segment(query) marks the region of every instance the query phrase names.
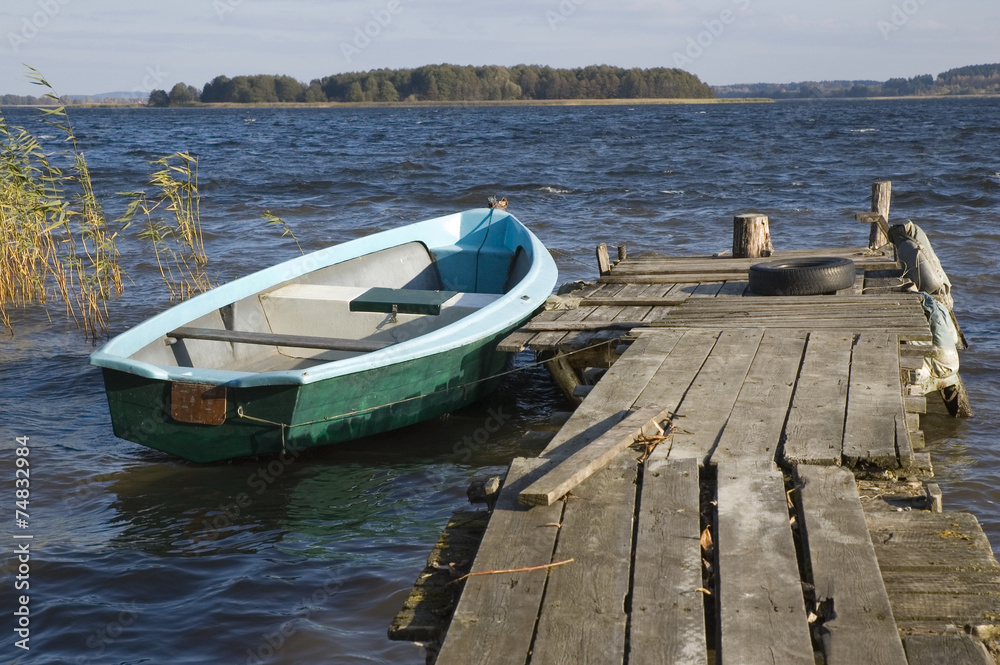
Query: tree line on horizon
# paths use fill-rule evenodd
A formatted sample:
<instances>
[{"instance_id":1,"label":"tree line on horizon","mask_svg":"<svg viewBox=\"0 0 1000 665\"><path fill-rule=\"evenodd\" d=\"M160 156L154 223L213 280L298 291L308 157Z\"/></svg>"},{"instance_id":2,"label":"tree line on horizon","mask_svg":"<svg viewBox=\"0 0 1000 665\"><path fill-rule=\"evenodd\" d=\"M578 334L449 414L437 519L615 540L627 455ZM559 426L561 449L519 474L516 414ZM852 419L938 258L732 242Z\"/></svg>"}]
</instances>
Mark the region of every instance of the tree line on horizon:
<instances>
[{"instance_id":1,"label":"tree line on horizon","mask_svg":"<svg viewBox=\"0 0 1000 665\"><path fill-rule=\"evenodd\" d=\"M270 75L237 76L233 78L217 76L200 90L184 83L177 83L170 91L154 90L147 101L150 106L181 106L196 103L274 103L442 101L499 101L522 100L667 98L714 98L712 88L690 73L674 68L628 69L603 65L571 69L562 69L536 65L498 66L462 66L443 64L410 69L384 69L339 74L314 80L307 84L288 76Z\"/></svg>"},{"instance_id":2,"label":"tree line on horizon","mask_svg":"<svg viewBox=\"0 0 1000 665\"><path fill-rule=\"evenodd\" d=\"M714 87L716 94L723 98L734 98L751 96L775 99L861 98L872 97L923 96L971 95L980 94L1000 94L1000 64L988 64L962 67L949 70L936 76L928 74L907 78L893 78L884 82L874 81L812 81L782 84L759 83Z\"/></svg>"},{"instance_id":3,"label":"tree line on horizon","mask_svg":"<svg viewBox=\"0 0 1000 665\"><path fill-rule=\"evenodd\" d=\"M521 65L515 67L434 65L411 69L385 69L334 75L305 84L287 75L218 76L201 89L179 82L170 91L152 90L146 103L150 106L182 106L200 103L283 103L518 100L644 98L658 97L721 98L755 97L777 99L844 98L1000 94L1000 63L958 67L934 76L928 74L907 78L893 78L886 81L814 81L780 84L767 83L709 86L693 75L678 69L626 69L601 65L574 69ZM52 106L52 99L10 94L0 96L0 106ZM87 104L95 100L63 97L63 104Z\"/></svg>"}]
</instances>

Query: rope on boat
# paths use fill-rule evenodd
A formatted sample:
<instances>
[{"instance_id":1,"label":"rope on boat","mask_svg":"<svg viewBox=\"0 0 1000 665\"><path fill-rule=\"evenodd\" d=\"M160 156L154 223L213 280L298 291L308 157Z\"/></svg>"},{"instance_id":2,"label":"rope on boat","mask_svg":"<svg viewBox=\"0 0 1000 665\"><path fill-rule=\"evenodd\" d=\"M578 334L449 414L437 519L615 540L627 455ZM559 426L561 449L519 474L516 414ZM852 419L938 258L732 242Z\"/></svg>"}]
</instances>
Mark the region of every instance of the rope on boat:
<instances>
[{"instance_id":1,"label":"rope on boat","mask_svg":"<svg viewBox=\"0 0 1000 665\"><path fill-rule=\"evenodd\" d=\"M554 360L608 345L610 340L604 340L595 344L570 351L560 353L543 361L537 361L477 380L451 387L443 388L430 393L413 396L385 404L378 405L302 423L291 424L268 420L246 414L242 405L237 407L237 414L239 418L281 428L282 442L282 449L285 450L285 434L286 430L298 427L308 426L341 419L359 415L379 409L386 408L433 396L439 393L449 392L460 389L465 390L469 387L483 382L497 379L520 372L538 367Z\"/></svg>"}]
</instances>

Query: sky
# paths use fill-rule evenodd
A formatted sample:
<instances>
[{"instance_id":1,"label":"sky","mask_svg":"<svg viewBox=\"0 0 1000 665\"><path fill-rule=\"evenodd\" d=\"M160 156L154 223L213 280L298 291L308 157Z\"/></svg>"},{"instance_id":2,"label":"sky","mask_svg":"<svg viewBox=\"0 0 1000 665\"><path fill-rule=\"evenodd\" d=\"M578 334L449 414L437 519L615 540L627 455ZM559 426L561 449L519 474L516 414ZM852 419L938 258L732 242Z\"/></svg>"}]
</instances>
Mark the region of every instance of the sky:
<instances>
[{"instance_id":1,"label":"sky","mask_svg":"<svg viewBox=\"0 0 1000 665\"><path fill-rule=\"evenodd\" d=\"M993 0L814 0L534 0L186 0L159 2L130 0L3 0L0 10L0 94L40 94L30 82L24 64L39 69L60 94L96 94L115 91L149 92L183 82L199 88L218 75L287 74L304 82L342 72L415 67L427 64L515 65L520 63L568 67L602 64L624 67L678 67L695 74L710 85L817 80L876 80L939 73L955 67L1000 62L1000 2Z\"/></svg>"}]
</instances>

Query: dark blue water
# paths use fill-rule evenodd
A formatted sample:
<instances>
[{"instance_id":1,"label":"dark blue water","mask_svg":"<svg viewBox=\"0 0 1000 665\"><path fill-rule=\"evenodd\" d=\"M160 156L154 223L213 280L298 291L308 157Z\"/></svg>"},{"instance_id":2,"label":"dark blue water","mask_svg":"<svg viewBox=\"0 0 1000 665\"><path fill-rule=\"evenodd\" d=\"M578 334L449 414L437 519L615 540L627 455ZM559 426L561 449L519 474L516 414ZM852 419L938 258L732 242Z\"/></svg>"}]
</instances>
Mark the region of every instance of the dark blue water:
<instances>
[{"instance_id":1,"label":"dark blue water","mask_svg":"<svg viewBox=\"0 0 1000 665\"><path fill-rule=\"evenodd\" d=\"M912 218L925 228L954 283L957 315L973 345L963 357L962 372L978 414L973 420L954 422L936 411L922 421L948 508L974 510L995 544L1000 543L998 452L1000 370L1000 99L755 105L517 108L137 110L73 110L72 119L109 218L122 212L125 202L115 193L143 188L155 158L184 149L198 155L209 268L216 284L294 256L298 248L259 218L266 208L287 220L307 251L386 228L483 204L489 194L507 195L513 212L553 250L564 281L595 278L593 247L599 242L629 241L630 252L705 253L730 247L732 214L747 211L767 212L778 249L865 244L868 232L852 215L867 208L873 179L893 180L893 219ZM518 436L562 405L543 373L533 369L509 378L495 401L458 412L450 418L348 446L306 454L289 464L267 459L197 467L112 437L100 373L85 362L93 347L53 308L50 320L40 308L15 313L16 337L0 339L0 449L5 517L0 607L0 662L59 663L422 663L421 648L387 641L385 631L451 511L463 506L468 477L524 454ZM31 436L31 652L13 647L14 539L14 437ZM150 255L128 239L121 246L129 279L125 295L110 305L112 333L120 332L170 304ZM56 131L37 124L34 111L7 111L8 122L29 124L57 150ZM507 417L501 432L484 435L491 408Z\"/></svg>"}]
</instances>

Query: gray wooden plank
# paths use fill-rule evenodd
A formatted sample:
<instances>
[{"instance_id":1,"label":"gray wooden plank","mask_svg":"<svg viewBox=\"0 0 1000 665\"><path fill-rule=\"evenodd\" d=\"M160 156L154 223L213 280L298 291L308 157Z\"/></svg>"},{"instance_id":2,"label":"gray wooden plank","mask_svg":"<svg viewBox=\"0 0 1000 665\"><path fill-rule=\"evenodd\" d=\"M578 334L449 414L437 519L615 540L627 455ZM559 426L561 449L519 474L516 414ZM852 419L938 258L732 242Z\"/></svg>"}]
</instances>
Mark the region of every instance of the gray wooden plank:
<instances>
[{"instance_id":1,"label":"gray wooden plank","mask_svg":"<svg viewBox=\"0 0 1000 665\"><path fill-rule=\"evenodd\" d=\"M751 458L762 461L774 461L780 441L806 342L805 333L787 334L774 331L765 331L720 439L711 457L712 463L737 458Z\"/></svg>"},{"instance_id":2,"label":"gray wooden plank","mask_svg":"<svg viewBox=\"0 0 1000 665\"><path fill-rule=\"evenodd\" d=\"M939 593L943 591L952 591L958 593L985 593L1000 594L1000 570L994 569L983 571L967 571L946 568L940 571L915 573L904 569L885 568L881 573L887 590L891 593Z\"/></svg>"},{"instance_id":3,"label":"gray wooden plank","mask_svg":"<svg viewBox=\"0 0 1000 665\"><path fill-rule=\"evenodd\" d=\"M732 410L763 335L762 330L728 330L721 333L716 343L687 392L675 415L670 458L694 458L704 462L718 441Z\"/></svg>"},{"instance_id":4,"label":"gray wooden plank","mask_svg":"<svg viewBox=\"0 0 1000 665\"><path fill-rule=\"evenodd\" d=\"M625 302L633 296L626 293L621 304L623 308L611 321L642 321L654 306L641 302L643 298L647 297L651 294L657 295L662 293L665 288L663 284L640 284L641 288L636 292L634 297L640 301L638 302Z\"/></svg>"},{"instance_id":5,"label":"gray wooden plank","mask_svg":"<svg viewBox=\"0 0 1000 665\"><path fill-rule=\"evenodd\" d=\"M702 311L706 312L729 311L768 311L775 310L784 311L807 310L845 310L849 309L899 311L910 311L920 306L920 299L909 293L901 293L889 295L857 297L849 296L786 296L746 297L738 299L689 300L677 305L684 311Z\"/></svg>"},{"instance_id":6,"label":"gray wooden plank","mask_svg":"<svg viewBox=\"0 0 1000 665\"><path fill-rule=\"evenodd\" d=\"M850 362L854 338L852 334L840 332L817 331L810 334L787 420L784 441L784 459L789 463L839 465L841 461L844 425L846 415Z\"/></svg>"},{"instance_id":7,"label":"gray wooden plank","mask_svg":"<svg viewBox=\"0 0 1000 665\"><path fill-rule=\"evenodd\" d=\"M858 296L862 295L864 286L865 272L864 268L856 268L856 277L854 283L849 287L837 291L837 295L847 295Z\"/></svg>"},{"instance_id":8,"label":"gray wooden plank","mask_svg":"<svg viewBox=\"0 0 1000 665\"><path fill-rule=\"evenodd\" d=\"M702 585L702 562L700 542L699 471L697 460L666 460L666 451L656 450L648 460L644 470L638 519L634 566L629 661L631 665L704 665L707 658L707 646L703 594L698 590Z\"/></svg>"},{"instance_id":9,"label":"gray wooden plank","mask_svg":"<svg viewBox=\"0 0 1000 665\"><path fill-rule=\"evenodd\" d=\"M562 346L566 347L579 348L589 345L593 334L589 331L575 331L566 333L559 343ZM597 289L592 295L601 298L612 298L616 296L625 288L625 284L598 284ZM585 320L589 319L594 321L603 320L608 320L607 312L609 311L607 307L596 307L587 317Z\"/></svg>"},{"instance_id":10,"label":"gray wooden plank","mask_svg":"<svg viewBox=\"0 0 1000 665\"><path fill-rule=\"evenodd\" d=\"M637 466L634 455L622 454L575 489L574 496L567 500L554 559L558 561L572 558L574 562L551 570L531 656L533 665L575 665L579 663L620 663L624 660L626 626L625 599L628 595Z\"/></svg>"},{"instance_id":11,"label":"gray wooden plank","mask_svg":"<svg viewBox=\"0 0 1000 665\"><path fill-rule=\"evenodd\" d=\"M865 333L858 336L852 355L848 401L844 435L843 454L845 463L852 467L862 464L872 465L882 468L894 469L899 467L896 450L895 416L902 411L902 393L900 378L897 336L892 334L873 334Z\"/></svg>"},{"instance_id":12,"label":"gray wooden plank","mask_svg":"<svg viewBox=\"0 0 1000 665\"><path fill-rule=\"evenodd\" d=\"M911 442L910 434L907 423L907 415L901 410L895 415L895 435L896 451L900 468L905 469L909 469L915 465L915 461L914 448Z\"/></svg>"},{"instance_id":13,"label":"gray wooden plank","mask_svg":"<svg viewBox=\"0 0 1000 665\"><path fill-rule=\"evenodd\" d=\"M740 272L694 273L676 273L672 274L655 272L646 273L614 274L600 277L599 282L604 283L653 283L660 284L683 283L696 283L718 281L738 281L747 279L747 271Z\"/></svg>"},{"instance_id":14,"label":"gray wooden plank","mask_svg":"<svg viewBox=\"0 0 1000 665\"><path fill-rule=\"evenodd\" d=\"M536 620L547 580L547 570L533 572L476 576L467 579L437 660L438 665L465 665L474 652L477 664L523 665L527 660ZM521 489L534 480L542 461L516 458L512 463L472 568L472 572L544 565L552 562L552 554L557 536L557 529L545 525L561 521L563 504L530 509L517 503L517 495Z\"/></svg>"},{"instance_id":15,"label":"gray wooden plank","mask_svg":"<svg viewBox=\"0 0 1000 665\"><path fill-rule=\"evenodd\" d=\"M596 311L597 307L578 307L577 309L560 311L544 312L548 314L557 316L549 316L542 320L540 315L528 323L547 323L551 322L568 323L581 321ZM555 332L539 332L530 343L531 348L538 350L557 347L565 335L565 330ZM526 330L523 326L520 330Z\"/></svg>"},{"instance_id":16,"label":"gray wooden plank","mask_svg":"<svg viewBox=\"0 0 1000 665\"><path fill-rule=\"evenodd\" d=\"M585 320L579 321L561 320L555 321L533 321L525 324L518 330L528 332L568 332L602 330L602 329L627 331L636 327L645 327L644 323L636 321ZM600 309L615 309L613 308L596 308Z\"/></svg>"},{"instance_id":17,"label":"gray wooden plank","mask_svg":"<svg viewBox=\"0 0 1000 665\"><path fill-rule=\"evenodd\" d=\"M757 464L746 461L728 461L718 464L718 593L720 632L720 664L759 665L814 665L814 658L786 499L782 474L773 467L773 463Z\"/></svg>"},{"instance_id":18,"label":"gray wooden plank","mask_svg":"<svg viewBox=\"0 0 1000 665\"><path fill-rule=\"evenodd\" d=\"M587 298L580 301L580 307L599 306L621 306L625 307L636 306L643 306L647 307L660 306L667 307L672 306L676 306L684 302L689 298L689 294L680 294L675 296L659 296L655 297L646 295L633 297ZM645 285L656 287L661 285Z\"/></svg>"},{"instance_id":19,"label":"gray wooden plank","mask_svg":"<svg viewBox=\"0 0 1000 665\"><path fill-rule=\"evenodd\" d=\"M818 594L832 593L835 617L821 626L827 665L906 665L906 659L871 540L853 474L844 468L801 464L795 470L800 492L799 497L814 585Z\"/></svg>"},{"instance_id":20,"label":"gray wooden plank","mask_svg":"<svg viewBox=\"0 0 1000 665\"><path fill-rule=\"evenodd\" d=\"M982 642L969 635L959 634L950 635L914 635L906 637L903 641L910 665L994 665L995 661L990 657Z\"/></svg>"},{"instance_id":21,"label":"gray wooden plank","mask_svg":"<svg viewBox=\"0 0 1000 665\"><path fill-rule=\"evenodd\" d=\"M716 281L714 282L707 282L699 284L693 291L691 295L694 298L712 298L716 297L724 286L724 282L720 281Z\"/></svg>"},{"instance_id":22,"label":"gray wooden plank","mask_svg":"<svg viewBox=\"0 0 1000 665\"><path fill-rule=\"evenodd\" d=\"M662 335L642 337L635 341L606 373L542 453L543 458L560 459L567 457L598 437L626 416L638 397L682 335L673 332Z\"/></svg>"},{"instance_id":23,"label":"gray wooden plank","mask_svg":"<svg viewBox=\"0 0 1000 665\"><path fill-rule=\"evenodd\" d=\"M900 621L914 620L923 621L946 620L963 626L967 624L1000 626L1000 595L988 593L903 593L890 591L890 598L894 612Z\"/></svg>"},{"instance_id":24,"label":"gray wooden plank","mask_svg":"<svg viewBox=\"0 0 1000 665\"><path fill-rule=\"evenodd\" d=\"M189 339L245 344L345 351L366 353L381 350L393 345L395 342L299 335L270 333L196 327L180 327L167 334L168 340L172 338L176 340Z\"/></svg>"},{"instance_id":25,"label":"gray wooden plank","mask_svg":"<svg viewBox=\"0 0 1000 665\"><path fill-rule=\"evenodd\" d=\"M548 505L552 504L607 464L642 435L652 436L664 431L660 424L671 417L673 409L667 409L658 405L646 405L631 413L604 433L570 456L560 460L554 460L543 470L545 474L519 493L519 502L525 505Z\"/></svg>"},{"instance_id":26,"label":"gray wooden plank","mask_svg":"<svg viewBox=\"0 0 1000 665\"><path fill-rule=\"evenodd\" d=\"M911 512L872 512L865 515L876 555L883 570L907 570L916 573L940 571L950 569L968 572L996 572L1000 567L993 555L991 546L975 516L969 513L948 512L947 513Z\"/></svg>"},{"instance_id":27,"label":"gray wooden plank","mask_svg":"<svg viewBox=\"0 0 1000 665\"><path fill-rule=\"evenodd\" d=\"M636 401L636 405L659 404L672 409L676 412L683 398L717 342L721 332L713 331L688 331L678 340L668 356L650 380ZM660 333L643 333L643 337Z\"/></svg>"},{"instance_id":28,"label":"gray wooden plank","mask_svg":"<svg viewBox=\"0 0 1000 665\"><path fill-rule=\"evenodd\" d=\"M732 297L743 296L748 289L749 283L745 280L740 280L738 281L727 281L717 295L721 297L724 296L728 296Z\"/></svg>"}]
</instances>

